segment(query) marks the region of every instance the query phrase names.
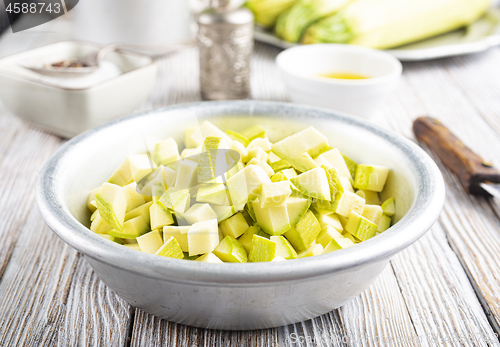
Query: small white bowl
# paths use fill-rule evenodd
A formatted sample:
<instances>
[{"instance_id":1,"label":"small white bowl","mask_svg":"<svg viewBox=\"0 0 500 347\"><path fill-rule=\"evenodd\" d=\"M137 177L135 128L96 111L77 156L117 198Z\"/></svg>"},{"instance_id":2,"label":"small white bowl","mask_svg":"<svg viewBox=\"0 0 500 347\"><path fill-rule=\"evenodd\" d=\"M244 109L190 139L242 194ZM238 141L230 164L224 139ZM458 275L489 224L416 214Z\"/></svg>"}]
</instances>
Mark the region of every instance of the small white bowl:
<instances>
[{"instance_id":1,"label":"small white bowl","mask_svg":"<svg viewBox=\"0 0 500 347\"><path fill-rule=\"evenodd\" d=\"M358 46L337 44L315 44L294 47L281 52L276 59L277 65L293 102L325 107L363 117L369 117L381 103L387 95L396 88L402 72L402 64L391 55L381 51ZM365 79L341 79L322 77L321 75L333 73L349 73L369 77Z\"/></svg>"},{"instance_id":2,"label":"small white bowl","mask_svg":"<svg viewBox=\"0 0 500 347\"><path fill-rule=\"evenodd\" d=\"M99 49L100 45L75 41L64 41L22 52L0 59L0 99L7 108L21 118L59 136L72 137L86 130L116 118L130 114L146 101L153 89L157 74L157 67L154 59L146 55L122 51L115 51L106 55L103 62L111 63L121 72L108 78L80 77L67 82L48 78L24 68L23 66L40 65L86 55Z\"/></svg>"}]
</instances>

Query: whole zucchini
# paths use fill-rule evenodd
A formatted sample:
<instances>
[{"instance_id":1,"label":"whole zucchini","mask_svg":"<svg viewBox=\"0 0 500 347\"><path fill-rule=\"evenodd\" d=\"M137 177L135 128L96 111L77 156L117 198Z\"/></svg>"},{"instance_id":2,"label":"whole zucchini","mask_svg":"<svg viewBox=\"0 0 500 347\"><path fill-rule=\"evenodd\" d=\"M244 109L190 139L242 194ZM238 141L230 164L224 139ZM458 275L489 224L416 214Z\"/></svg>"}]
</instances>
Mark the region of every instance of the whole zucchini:
<instances>
[{"instance_id":1,"label":"whole zucchini","mask_svg":"<svg viewBox=\"0 0 500 347\"><path fill-rule=\"evenodd\" d=\"M301 0L295 4L284 12L278 16L275 31L277 36L289 42L299 42L302 34L307 27L316 21L327 16L337 13L340 9L353 0Z\"/></svg>"},{"instance_id":2,"label":"whole zucchini","mask_svg":"<svg viewBox=\"0 0 500 347\"><path fill-rule=\"evenodd\" d=\"M269 28L273 27L275 23L278 16L284 11L290 7L299 0L247 0L246 5L254 14L256 23L265 28Z\"/></svg>"},{"instance_id":3,"label":"whole zucchini","mask_svg":"<svg viewBox=\"0 0 500 347\"><path fill-rule=\"evenodd\" d=\"M382 49L391 48L424 39L466 26L472 23L485 13L490 4L490 0L358 0L351 3L338 13L323 19L308 27L303 36L301 41L306 44L315 43L346 43Z\"/></svg>"}]
</instances>

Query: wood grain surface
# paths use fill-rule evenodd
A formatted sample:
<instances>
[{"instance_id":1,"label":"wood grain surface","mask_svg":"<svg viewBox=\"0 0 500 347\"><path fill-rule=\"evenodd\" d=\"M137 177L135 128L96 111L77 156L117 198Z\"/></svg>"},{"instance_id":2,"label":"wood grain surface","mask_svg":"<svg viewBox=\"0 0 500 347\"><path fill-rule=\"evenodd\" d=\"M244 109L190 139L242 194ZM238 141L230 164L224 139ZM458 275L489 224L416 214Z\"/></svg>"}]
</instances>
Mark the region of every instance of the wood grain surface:
<instances>
[{"instance_id":1,"label":"wood grain surface","mask_svg":"<svg viewBox=\"0 0 500 347\"><path fill-rule=\"evenodd\" d=\"M63 243L45 226L36 209L33 191L37 173L43 163L61 143L60 139L25 124L0 106L0 205L2 213L0 233L0 346L348 346L500 346L498 338L500 317L500 207L490 199L467 195L454 175L441 166L447 186L447 201L439 222L417 243L394 257L382 274L368 290L339 309L309 321L273 329L247 332L231 332L199 329L168 322L131 307L112 292L98 279L83 257ZM399 88L387 100L372 121L413 139L412 121L420 115L435 115L463 140L465 144L484 158L500 166L500 68L500 49L496 48L486 53L422 63L407 63ZM199 100L197 50L188 50L158 59L159 79L150 99L140 110L149 110L173 104ZM252 99L286 101L288 95L273 61L280 49L257 43L252 63ZM0 56L65 38L66 22L60 18L30 33L16 36L7 34L0 38Z\"/></svg>"}]
</instances>

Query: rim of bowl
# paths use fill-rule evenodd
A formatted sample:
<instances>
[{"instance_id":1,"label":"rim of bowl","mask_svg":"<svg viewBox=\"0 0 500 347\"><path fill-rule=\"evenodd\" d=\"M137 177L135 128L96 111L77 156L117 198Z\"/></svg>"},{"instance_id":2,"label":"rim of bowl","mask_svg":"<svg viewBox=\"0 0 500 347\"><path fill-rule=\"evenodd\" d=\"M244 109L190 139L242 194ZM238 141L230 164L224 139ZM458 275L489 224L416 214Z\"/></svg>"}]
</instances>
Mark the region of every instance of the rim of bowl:
<instances>
[{"instance_id":1,"label":"rim of bowl","mask_svg":"<svg viewBox=\"0 0 500 347\"><path fill-rule=\"evenodd\" d=\"M372 85L386 82L388 80L397 79L402 73L403 68L401 62L391 54L378 50L366 47L343 44L311 44L309 45L302 45L289 48L279 53L276 58L276 64L282 71L297 78L327 84L354 85ZM299 52L310 50L322 51L353 52L360 53L362 54L383 59L390 63L393 67L391 72L383 75L364 79L351 80L347 79L336 79L319 76L302 74L292 69L285 67L284 60L288 58L288 56L296 54Z\"/></svg>"},{"instance_id":2,"label":"rim of bowl","mask_svg":"<svg viewBox=\"0 0 500 347\"><path fill-rule=\"evenodd\" d=\"M358 118L327 109L287 103L256 101L216 101L214 102L201 102L178 105L138 114L119 119L89 130L72 139L65 144L45 163L38 177L36 188L36 198L39 211L49 228L63 240L78 251L95 260L117 268L151 278L180 283L192 283L219 286L260 286L277 282L306 280L315 277L326 276L333 272L341 272L360 267L371 262L388 260L392 256L412 244L426 232L437 219L443 207L445 196L444 181L438 168L431 158L418 146L404 137ZM243 107L253 109L260 106L264 108L284 108L289 111L314 111L319 119L342 121L367 130L396 145L415 164L415 169L421 173L417 178L419 187L413 203L405 215L393 226L382 234L350 248L322 255L283 262L234 264L230 263L218 264L189 261L156 256L136 251L102 238L80 223L70 212L65 203L63 191L59 175L65 158L70 157L73 150L99 132L121 123L128 122L160 112L202 108L208 105L212 108L219 108L222 116L224 111Z\"/></svg>"}]
</instances>

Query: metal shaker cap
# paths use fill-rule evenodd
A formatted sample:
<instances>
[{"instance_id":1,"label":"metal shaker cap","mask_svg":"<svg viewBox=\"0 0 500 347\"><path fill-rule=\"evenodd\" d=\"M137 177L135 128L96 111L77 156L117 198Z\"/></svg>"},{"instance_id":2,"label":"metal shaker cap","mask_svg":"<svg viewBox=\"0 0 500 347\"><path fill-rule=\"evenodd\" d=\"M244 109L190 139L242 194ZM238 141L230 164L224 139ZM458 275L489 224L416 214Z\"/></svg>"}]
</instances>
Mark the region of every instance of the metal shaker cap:
<instances>
[{"instance_id":1,"label":"metal shaker cap","mask_svg":"<svg viewBox=\"0 0 500 347\"><path fill-rule=\"evenodd\" d=\"M244 25L253 22L253 16L252 12L245 8L241 8L230 11L221 11L214 9L210 9L206 11L201 14L198 19L198 23L202 25L211 25L220 23L224 23L236 25Z\"/></svg>"}]
</instances>

